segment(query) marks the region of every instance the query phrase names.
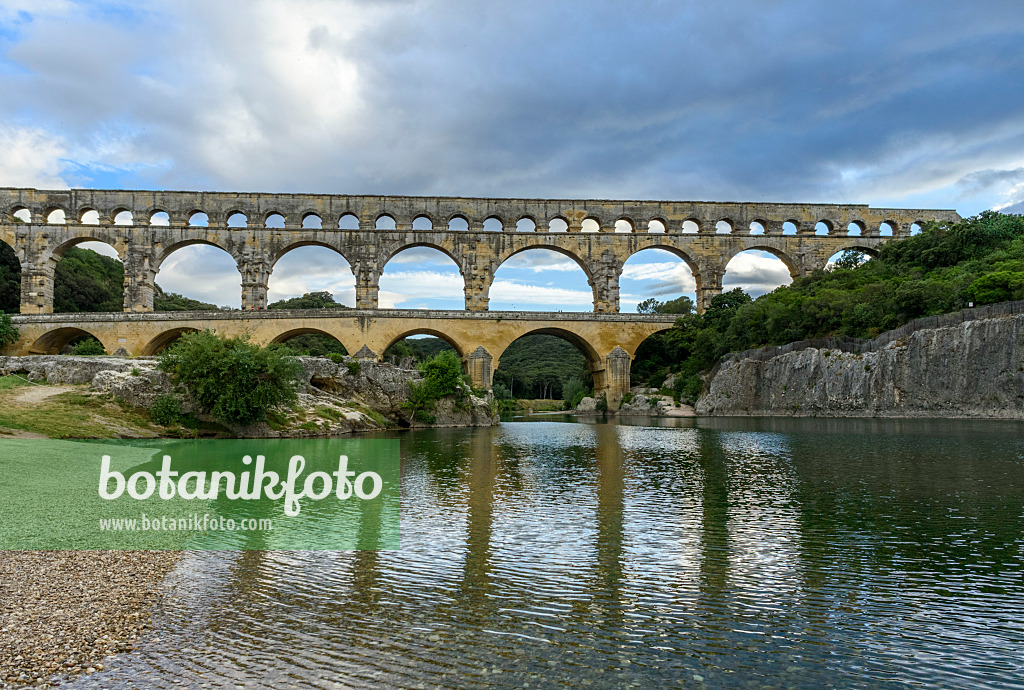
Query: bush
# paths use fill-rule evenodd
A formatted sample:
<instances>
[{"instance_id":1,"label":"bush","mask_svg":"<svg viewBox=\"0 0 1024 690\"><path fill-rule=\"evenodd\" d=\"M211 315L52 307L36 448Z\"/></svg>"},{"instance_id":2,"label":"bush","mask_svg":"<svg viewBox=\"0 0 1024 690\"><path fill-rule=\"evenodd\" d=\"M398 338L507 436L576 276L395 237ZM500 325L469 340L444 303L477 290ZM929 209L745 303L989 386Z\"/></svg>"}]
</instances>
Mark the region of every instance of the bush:
<instances>
[{"instance_id":1,"label":"bush","mask_svg":"<svg viewBox=\"0 0 1024 690\"><path fill-rule=\"evenodd\" d=\"M169 394L158 397L154 402L150 408L150 418L155 423L164 426L171 426L179 423L182 417L180 401L178 397Z\"/></svg>"},{"instance_id":2,"label":"bush","mask_svg":"<svg viewBox=\"0 0 1024 690\"><path fill-rule=\"evenodd\" d=\"M607 412L608 408L607 398L606 398L605 394L601 394L596 401L596 411L603 413Z\"/></svg>"},{"instance_id":3,"label":"bush","mask_svg":"<svg viewBox=\"0 0 1024 690\"><path fill-rule=\"evenodd\" d=\"M12 322L10 315L5 313L0 313L0 350L16 342L19 338L19 332L16 326Z\"/></svg>"},{"instance_id":4,"label":"bush","mask_svg":"<svg viewBox=\"0 0 1024 690\"><path fill-rule=\"evenodd\" d=\"M463 381L462 367L458 356L452 349L441 352L422 364L418 367L424 378L422 382L410 384L409 399L405 406L412 411L417 418L432 423L433 418L429 413L439 399L446 397L454 397L457 402L465 401L467 394Z\"/></svg>"},{"instance_id":5,"label":"bush","mask_svg":"<svg viewBox=\"0 0 1024 690\"><path fill-rule=\"evenodd\" d=\"M79 342L72 346L69 354L77 356L86 356L103 355L107 354L101 343L96 338L89 338Z\"/></svg>"},{"instance_id":6,"label":"bush","mask_svg":"<svg viewBox=\"0 0 1024 690\"><path fill-rule=\"evenodd\" d=\"M327 356L329 360L335 363L340 364L345 362L345 356L339 353L329 353Z\"/></svg>"},{"instance_id":7,"label":"bush","mask_svg":"<svg viewBox=\"0 0 1024 690\"><path fill-rule=\"evenodd\" d=\"M208 331L187 333L161 354L159 367L171 375L172 380L187 391L204 412L225 423L247 425L263 419L272 407L296 400L296 387L301 369L300 363L289 357L287 348L276 343L264 348L250 342L247 337L224 337Z\"/></svg>"},{"instance_id":8,"label":"bush","mask_svg":"<svg viewBox=\"0 0 1024 690\"><path fill-rule=\"evenodd\" d=\"M355 377L359 375L361 371L361 365L359 361L354 360L346 363L347 370L351 376Z\"/></svg>"},{"instance_id":9,"label":"bush","mask_svg":"<svg viewBox=\"0 0 1024 690\"><path fill-rule=\"evenodd\" d=\"M585 391L585 385L581 378L574 376L564 381L562 388L563 399L566 404L566 409L573 407L572 402L579 396L582 400L580 393Z\"/></svg>"}]
</instances>

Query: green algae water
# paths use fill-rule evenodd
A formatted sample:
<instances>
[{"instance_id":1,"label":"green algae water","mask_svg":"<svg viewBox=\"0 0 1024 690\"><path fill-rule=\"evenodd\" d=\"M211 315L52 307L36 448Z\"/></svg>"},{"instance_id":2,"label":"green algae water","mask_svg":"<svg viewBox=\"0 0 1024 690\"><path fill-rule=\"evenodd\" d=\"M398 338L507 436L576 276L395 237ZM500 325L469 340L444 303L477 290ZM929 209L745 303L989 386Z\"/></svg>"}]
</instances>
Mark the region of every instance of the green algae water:
<instances>
[{"instance_id":1,"label":"green algae water","mask_svg":"<svg viewBox=\"0 0 1024 690\"><path fill-rule=\"evenodd\" d=\"M671 420L654 423L576 423L548 417L482 429L416 431L402 435L401 549L397 551L311 552L307 551L189 552L172 575L152 633L135 653L114 658L103 673L73 681L71 687L177 686L295 688L390 687L700 687L781 688L934 686L947 688L1022 687L1024 666L1024 425L1003 422L828 420Z\"/></svg>"}]
</instances>

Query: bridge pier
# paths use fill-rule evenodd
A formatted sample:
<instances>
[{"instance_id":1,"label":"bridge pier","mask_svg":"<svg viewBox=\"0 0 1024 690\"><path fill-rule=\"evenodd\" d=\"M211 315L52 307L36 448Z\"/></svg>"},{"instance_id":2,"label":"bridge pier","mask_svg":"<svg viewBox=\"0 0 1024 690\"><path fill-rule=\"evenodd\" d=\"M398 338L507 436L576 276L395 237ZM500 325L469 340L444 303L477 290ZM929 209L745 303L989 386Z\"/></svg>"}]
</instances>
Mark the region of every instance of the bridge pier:
<instances>
[{"instance_id":1,"label":"bridge pier","mask_svg":"<svg viewBox=\"0 0 1024 690\"><path fill-rule=\"evenodd\" d=\"M379 292L379 271L375 263L365 259L356 259L351 263L351 268L355 277L355 309L374 309L378 308Z\"/></svg>"},{"instance_id":2,"label":"bridge pier","mask_svg":"<svg viewBox=\"0 0 1024 690\"><path fill-rule=\"evenodd\" d=\"M46 261L41 268L38 264L24 262L21 268L21 286L20 313L27 314L49 314L53 312L53 298L55 267L55 262Z\"/></svg>"},{"instance_id":3,"label":"bridge pier","mask_svg":"<svg viewBox=\"0 0 1024 690\"><path fill-rule=\"evenodd\" d=\"M465 361L465 367L474 388L486 390L491 389L493 380L493 356L485 349L479 345L475 350L468 355Z\"/></svg>"},{"instance_id":4,"label":"bridge pier","mask_svg":"<svg viewBox=\"0 0 1024 690\"><path fill-rule=\"evenodd\" d=\"M603 370L593 370L596 396L604 395L610 412L618 410L623 397L630 389L630 377L632 356L621 347L617 345L605 356Z\"/></svg>"},{"instance_id":5,"label":"bridge pier","mask_svg":"<svg viewBox=\"0 0 1024 690\"><path fill-rule=\"evenodd\" d=\"M154 308L154 302L156 270L152 267L154 263L154 258L152 250L132 247L124 255L124 293L123 312L152 312Z\"/></svg>"},{"instance_id":6,"label":"bridge pier","mask_svg":"<svg viewBox=\"0 0 1024 690\"><path fill-rule=\"evenodd\" d=\"M246 310L261 310L266 309L268 304L269 280L271 269L271 263L262 257L243 258L237 265L242 277L241 286L241 309Z\"/></svg>"}]
</instances>

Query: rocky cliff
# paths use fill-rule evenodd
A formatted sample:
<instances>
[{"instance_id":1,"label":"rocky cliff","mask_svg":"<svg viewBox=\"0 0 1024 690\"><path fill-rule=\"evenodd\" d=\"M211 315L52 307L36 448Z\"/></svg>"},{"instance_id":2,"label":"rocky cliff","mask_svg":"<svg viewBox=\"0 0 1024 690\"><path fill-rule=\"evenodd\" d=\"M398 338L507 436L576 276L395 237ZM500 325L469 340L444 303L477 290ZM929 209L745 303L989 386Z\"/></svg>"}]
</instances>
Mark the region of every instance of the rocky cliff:
<instances>
[{"instance_id":1,"label":"rocky cliff","mask_svg":"<svg viewBox=\"0 0 1024 690\"><path fill-rule=\"evenodd\" d=\"M917 330L880 348L865 347L863 354L810 347L760 359L743 358L725 363L715 372L704 395L696 402L697 415L768 415L874 417L956 417L1024 419L1024 315L968 321L949 327Z\"/></svg>"},{"instance_id":2,"label":"rocky cliff","mask_svg":"<svg viewBox=\"0 0 1024 690\"><path fill-rule=\"evenodd\" d=\"M353 360L337 363L324 358L299 357L303 367L297 404L288 408L272 411L267 421L250 427L231 429L239 437L284 437L333 435L392 427L455 426L486 426L496 424L499 416L488 400L471 395L460 405L452 399L440 399L431 414L434 421L429 424L415 418L406 406L410 384L422 378L416 368ZM148 409L159 396L172 392L173 388L167 374L159 370L156 358L82 357L51 355L35 355L19 357L0 357L0 376L17 374L31 381L55 384L87 385L95 394L106 394L133 408ZM204 417L184 395L182 410Z\"/></svg>"}]
</instances>

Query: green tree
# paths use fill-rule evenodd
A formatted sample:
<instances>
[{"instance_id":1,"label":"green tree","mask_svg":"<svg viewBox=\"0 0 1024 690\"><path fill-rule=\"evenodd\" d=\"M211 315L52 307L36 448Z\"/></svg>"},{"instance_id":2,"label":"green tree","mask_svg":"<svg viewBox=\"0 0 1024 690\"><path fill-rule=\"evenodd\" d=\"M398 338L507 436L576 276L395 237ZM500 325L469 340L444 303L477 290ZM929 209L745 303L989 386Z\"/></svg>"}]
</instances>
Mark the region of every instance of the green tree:
<instances>
[{"instance_id":1,"label":"green tree","mask_svg":"<svg viewBox=\"0 0 1024 690\"><path fill-rule=\"evenodd\" d=\"M7 313L18 313L20 306L21 280L20 272L21 270L20 263L14 250L7 243L0 242L0 312Z\"/></svg>"},{"instance_id":2,"label":"green tree","mask_svg":"<svg viewBox=\"0 0 1024 690\"><path fill-rule=\"evenodd\" d=\"M72 247L64 252L56 266L54 280L54 311L59 313L90 312L118 312L123 310L123 287L124 279L123 266L121 262L88 249Z\"/></svg>"},{"instance_id":3,"label":"green tree","mask_svg":"<svg viewBox=\"0 0 1024 690\"><path fill-rule=\"evenodd\" d=\"M10 315L6 313L0 313L0 350L15 343L19 338L19 333L18 329L12 322Z\"/></svg>"},{"instance_id":4,"label":"green tree","mask_svg":"<svg viewBox=\"0 0 1024 690\"><path fill-rule=\"evenodd\" d=\"M325 291L306 293L302 296L274 302L268 305L268 309L347 309L348 307L336 302L332 293Z\"/></svg>"},{"instance_id":5,"label":"green tree","mask_svg":"<svg viewBox=\"0 0 1024 690\"><path fill-rule=\"evenodd\" d=\"M216 311L221 309L216 305L189 298L176 293L167 293L156 283L154 295L154 310L160 312L189 311Z\"/></svg>"},{"instance_id":6,"label":"green tree","mask_svg":"<svg viewBox=\"0 0 1024 690\"><path fill-rule=\"evenodd\" d=\"M226 337L207 331L185 333L161 354L159 367L171 375L173 382L187 391L204 412L223 422L230 424L246 425L262 420L271 408L295 400L297 383L301 368L299 362L288 356L289 352L285 347L275 344L262 348L243 337Z\"/></svg>"}]
</instances>

